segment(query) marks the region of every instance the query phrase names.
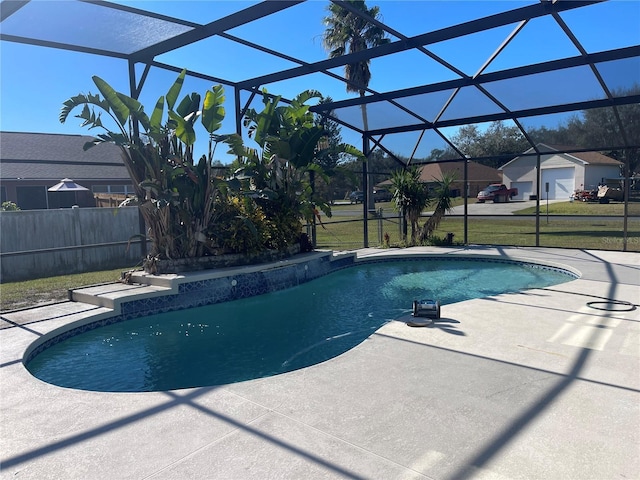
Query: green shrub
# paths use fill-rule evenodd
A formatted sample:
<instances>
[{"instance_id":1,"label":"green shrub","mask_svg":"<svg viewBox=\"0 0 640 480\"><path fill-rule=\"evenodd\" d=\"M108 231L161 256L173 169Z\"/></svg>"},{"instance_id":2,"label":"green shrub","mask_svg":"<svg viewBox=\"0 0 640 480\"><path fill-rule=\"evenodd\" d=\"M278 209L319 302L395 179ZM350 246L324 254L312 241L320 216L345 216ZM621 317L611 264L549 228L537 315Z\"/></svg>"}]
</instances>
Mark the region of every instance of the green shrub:
<instances>
[{"instance_id":1,"label":"green shrub","mask_svg":"<svg viewBox=\"0 0 640 480\"><path fill-rule=\"evenodd\" d=\"M10 201L6 201L2 203L0 210L3 211L17 211L21 210L19 206L15 203Z\"/></svg>"}]
</instances>

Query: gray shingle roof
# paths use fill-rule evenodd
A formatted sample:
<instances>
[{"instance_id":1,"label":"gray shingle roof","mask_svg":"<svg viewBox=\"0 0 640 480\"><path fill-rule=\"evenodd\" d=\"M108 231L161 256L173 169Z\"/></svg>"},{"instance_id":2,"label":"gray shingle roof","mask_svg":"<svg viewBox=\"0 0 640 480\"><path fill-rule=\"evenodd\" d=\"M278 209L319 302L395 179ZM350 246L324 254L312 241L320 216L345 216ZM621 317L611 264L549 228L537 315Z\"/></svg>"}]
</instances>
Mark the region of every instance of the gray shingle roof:
<instances>
[{"instance_id":1,"label":"gray shingle roof","mask_svg":"<svg viewBox=\"0 0 640 480\"><path fill-rule=\"evenodd\" d=\"M570 156L588 165L623 165L623 163L617 160L595 151L589 151L585 152L579 152L563 153L562 155ZM572 150L578 150L580 147L570 146L550 145L542 143L538 143L537 146L542 153L552 153L558 151L570 152ZM522 156L517 156L500 167L500 170L518 160ZM530 148L523 153L529 154L534 152L534 148Z\"/></svg>"},{"instance_id":2,"label":"gray shingle roof","mask_svg":"<svg viewBox=\"0 0 640 480\"><path fill-rule=\"evenodd\" d=\"M567 154L591 165L622 165L623 163L617 160L595 151L588 152L578 152ZM550 145L551 148L562 151L563 150L569 150L576 147L572 147L555 145Z\"/></svg>"},{"instance_id":3,"label":"gray shingle roof","mask_svg":"<svg viewBox=\"0 0 640 480\"><path fill-rule=\"evenodd\" d=\"M101 144L86 151L82 150L85 143L92 140L93 136L16 132L0 132L0 178L7 180L17 178L39 180L59 180L66 177L79 181L84 180L128 180L129 176L123 162L119 148L111 144Z\"/></svg>"}]
</instances>

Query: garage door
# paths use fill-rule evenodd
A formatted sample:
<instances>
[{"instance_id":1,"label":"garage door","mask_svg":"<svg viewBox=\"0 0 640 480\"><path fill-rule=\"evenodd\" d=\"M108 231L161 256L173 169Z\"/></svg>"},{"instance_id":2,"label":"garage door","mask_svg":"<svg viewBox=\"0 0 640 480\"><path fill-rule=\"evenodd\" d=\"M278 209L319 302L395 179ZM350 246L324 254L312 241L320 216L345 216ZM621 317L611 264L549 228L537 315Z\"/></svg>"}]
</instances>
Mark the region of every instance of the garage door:
<instances>
[{"instance_id":1,"label":"garage door","mask_svg":"<svg viewBox=\"0 0 640 480\"><path fill-rule=\"evenodd\" d=\"M568 168L548 169L542 170L541 199L560 200L564 199L568 201L575 189L574 183L574 176L575 172L573 167ZM547 181L549 185L548 196L545 190Z\"/></svg>"},{"instance_id":2,"label":"garage door","mask_svg":"<svg viewBox=\"0 0 640 480\"><path fill-rule=\"evenodd\" d=\"M513 197L514 200L529 200L530 196L534 194L533 189L533 182L512 182L509 188L518 188L518 195Z\"/></svg>"}]
</instances>

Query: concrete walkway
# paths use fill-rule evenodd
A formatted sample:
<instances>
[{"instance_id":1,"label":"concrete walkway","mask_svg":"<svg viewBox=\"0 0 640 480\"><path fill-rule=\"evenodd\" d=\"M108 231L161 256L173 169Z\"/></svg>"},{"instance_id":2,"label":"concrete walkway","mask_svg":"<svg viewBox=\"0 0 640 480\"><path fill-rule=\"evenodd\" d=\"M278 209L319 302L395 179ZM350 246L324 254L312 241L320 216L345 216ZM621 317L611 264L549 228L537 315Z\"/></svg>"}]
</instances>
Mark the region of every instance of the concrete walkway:
<instances>
[{"instance_id":1,"label":"concrete walkway","mask_svg":"<svg viewBox=\"0 0 640 480\"><path fill-rule=\"evenodd\" d=\"M479 203L470 198L467 208L469 215L511 215L517 211L536 206L536 200L515 200L503 203L495 203L491 202ZM464 205L459 205L452 208L451 214L464 215ZM539 206L542 216L546 212L547 200L541 200ZM549 200L548 205L556 203L566 202L568 200Z\"/></svg>"},{"instance_id":2,"label":"concrete walkway","mask_svg":"<svg viewBox=\"0 0 640 480\"><path fill-rule=\"evenodd\" d=\"M410 251L457 255L468 253L522 259L539 259L569 266L582 272L582 278L549 288L468 301L442 307L443 318L432 328L413 328L400 321L388 323L357 347L327 362L278 376L223 386L141 394L98 393L60 388L34 379L24 368L21 357L32 340L58 326L86 315L103 314L105 308L70 302L1 316L6 328L0 330L1 446L1 479L361 479L640 479L640 310L611 304L617 311L598 310L607 304L586 304L606 298L640 304L640 254L577 250L473 247L456 249L417 248ZM359 257L408 252L403 250L359 250Z\"/></svg>"}]
</instances>

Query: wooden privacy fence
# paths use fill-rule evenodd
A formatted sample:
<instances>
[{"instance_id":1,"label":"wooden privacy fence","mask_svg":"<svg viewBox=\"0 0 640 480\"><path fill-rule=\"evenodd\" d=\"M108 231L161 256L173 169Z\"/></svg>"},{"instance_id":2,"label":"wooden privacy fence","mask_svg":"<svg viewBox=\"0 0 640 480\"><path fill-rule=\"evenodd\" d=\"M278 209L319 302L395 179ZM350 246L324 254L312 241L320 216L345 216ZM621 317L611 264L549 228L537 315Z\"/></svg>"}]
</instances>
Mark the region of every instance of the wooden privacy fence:
<instances>
[{"instance_id":1,"label":"wooden privacy fence","mask_svg":"<svg viewBox=\"0 0 640 480\"><path fill-rule=\"evenodd\" d=\"M119 206L122 202L129 198L132 198L132 196L124 194L106 193L94 193L95 202L95 206L101 208L115 208Z\"/></svg>"}]
</instances>

